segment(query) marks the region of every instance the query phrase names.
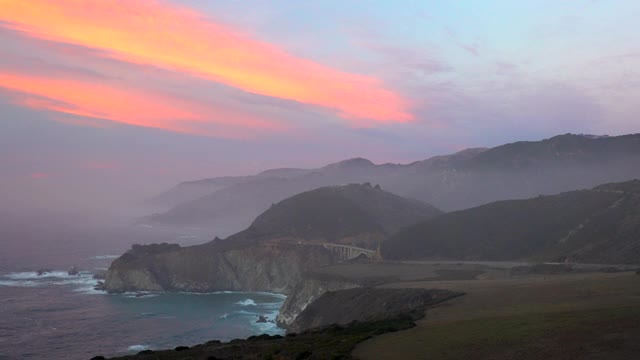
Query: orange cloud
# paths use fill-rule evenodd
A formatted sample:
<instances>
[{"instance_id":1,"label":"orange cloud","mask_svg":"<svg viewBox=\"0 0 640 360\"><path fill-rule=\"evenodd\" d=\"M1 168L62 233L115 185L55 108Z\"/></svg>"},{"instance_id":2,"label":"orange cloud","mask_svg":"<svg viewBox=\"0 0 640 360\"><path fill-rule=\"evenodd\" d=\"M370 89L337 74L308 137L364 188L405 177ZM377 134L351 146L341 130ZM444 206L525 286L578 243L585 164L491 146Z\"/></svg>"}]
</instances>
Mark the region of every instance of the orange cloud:
<instances>
[{"instance_id":1,"label":"orange cloud","mask_svg":"<svg viewBox=\"0 0 640 360\"><path fill-rule=\"evenodd\" d=\"M103 50L116 59L138 64L148 64L188 73L242 89L248 92L336 109L344 118L382 122L403 122L412 120L413 116L407 112L407 102L397 94L384 88L380 81L371 77L342 72L311 61L295 57L272 45L250 39L227 27L216 24L194 11L151 0L123 1L94 0L90 1L68 0L32 0L26 1L0 0L0 19L8 23L7 27L24 32L33 37L70 43Z\"/></svg>"},{"instance_id":2,"label":"orange cloud","mask_svg":"<svg viewBox=\"0 0 640 360\"><path fill-rule=\"evenodd\" d=\"M175 97L138 90L128 87L124 90L116 86L112 86L104 81L100 83L69 79L62 79L31 76L22 74L4 73L0 71L0 88L5 88L20 95L13 98L14 103L27 107L86 117L103 119L131 125L158 128L173 131L204 135L242 137L246 127L265 130L282 129L282 125L251 117L246 114L217 108ZM230 134L234 127L237 131ZM211 129L212 125L218 128Z\"/></svg>"}]
</instances>

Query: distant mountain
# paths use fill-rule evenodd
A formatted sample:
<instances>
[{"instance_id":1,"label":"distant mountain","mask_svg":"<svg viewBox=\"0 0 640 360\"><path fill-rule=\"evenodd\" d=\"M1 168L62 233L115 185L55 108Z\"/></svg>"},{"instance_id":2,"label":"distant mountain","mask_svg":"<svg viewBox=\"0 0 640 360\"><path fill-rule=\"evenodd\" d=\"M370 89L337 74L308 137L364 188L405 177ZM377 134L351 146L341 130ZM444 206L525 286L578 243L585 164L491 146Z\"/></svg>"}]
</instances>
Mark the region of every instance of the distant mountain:
<instances>
[{"instance_id":1,"label":"distant mountain","mask_svg":"<svg viewBox=\"0 0 640 360\"><path fill-rule=\"evenodd\" d=\"M345 243L375 249L378 244L370 241L378 241L402 228L439 215L441 211L428 204L415 200L400 197L368 184L349 184L349 185L325 187L305 192L286 199L272 206L262 214L258 216L247 230L231 237L230 240L240 235L254 237L282 238L289 237L304 240L312 240L322 242Z\"/></svg>"},{"instance_id":2,"label":"distant mountain","mask_svg":"<svg viewBox=\"0 0 640 360\"><path fill-rule=\"evenodd\" d=\"M270 171L238 180L198 198L183 201L165 212L148 217L145 222L182 226L199 226L211 228L220 235L230 234L249 225L251 219L274 203L293 195L319 187L358 182L370 182L398 195L423 201L446 211L463 209L499 200L528 198L542 194L548 195L583 188L589 188L603 183L629 180L640 176L640 134L610 137L566 134L540 141L512 143L489 149L478 148L407 164L375 164L363 158L350 159L313 170L290 169Z\"/></svg>"},{"instance_id":3,"label":"distant mountain","mask_svg":"<svg viewBox=\"0 0 640 360\"><path fill-rule=\"evenodd\" d=\"M464 260L523 260L566 261L589 263L640 263L640 179L628 182L607 184L588 190L574 191L551 196L542 196L525 200L501 201L466 210L448 213L402 230L385 242L382 247L383 257L390 259L441 259Z\"/></svg>"},{"instance_id":4,"label":"distant mountain","mask_svg":"<svg viewBox=\"0 0 640 360\"><path fill-rule=\"evenodd\" d=\"M249 181L253 179L257 179L280 178L284 179L304 175L311 170L292 168L279 168L264 171L256 175L250 176L227 176L191 181L183 182L179 184L167 191L155 196L146 202L150 205L162 208L169 208L184 202L196 199L214 192L223 188Z\"/></svg>"}]
</instances>

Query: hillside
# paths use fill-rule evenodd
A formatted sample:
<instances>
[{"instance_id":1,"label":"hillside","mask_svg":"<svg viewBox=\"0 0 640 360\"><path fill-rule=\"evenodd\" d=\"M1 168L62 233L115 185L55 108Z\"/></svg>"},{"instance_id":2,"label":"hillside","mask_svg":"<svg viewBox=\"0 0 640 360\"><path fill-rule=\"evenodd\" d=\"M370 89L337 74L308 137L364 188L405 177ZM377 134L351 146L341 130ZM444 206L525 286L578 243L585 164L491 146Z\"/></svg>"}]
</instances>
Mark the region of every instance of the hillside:
<instances>
[{"instance_id":1,"label":"hillside","mask_svg":"<svg viewBox=\"0 0 640 360\"><path fill-rule=\"evenodd\" d=\"M280 168L267 170L253 176L226 176L183 182L164 192L155 196L147 201L147 204L158 208L167 209L188 201L194 200L230 186L241 184L256 179L260 179L279 178L284 179L303 175L310 170L291 168Z\"/></svg>"},{"instance_id":2,"label":"hillside","mask_svg":"<svg viewBox=\"0 0 640 360\"><path fill-rule=\"evenodd\" d=\"M393 230L440 214L437 209L414 200L404 199L367 184L352 184L342 186L326 187L300 194L275 204L256 219L249 228L224 240L215 239L208 243L196 246L182 247L175 245L156 245L136 246L113 262L106 276L105 289L114 292L142 290L159 290L204 292L225 290L244 291L268 291L288 294L303 278L304 274L315 268L345 260L322 245L326 243L337 243L375 249ZM309 290L319 296L326 288ZM295 308L294 313L303 309Z\"/></svg>"},{"instance_id":3,"label":"hillside","mask_svg":"<svg viewBox=\"0 0 640 360\"><path fill-rule=\"evenodd\" d=\"M298 193L324 186L358 182L368 182L381 185L384 189L398 195L426 202L446 211L454 211L501 200L530 198L541 194L548 195L590 187L609 182L624 181L640 177L640 168L628 165L640 162L640 134L606 137L567 134L540 141L517 142L488 149L478 148L407 164L375 164L368 160L359 158L347 160L313 170L285 169L270 171L235 182L195 199L186 199L165 212L148 217L146 222L182 226L197 226L211 228L221 237L248 227L250 221L273 204Z\"/></svg>"},{"instance_id":4,"label":"hillside","mask_svg":"<svg viewBox=\"0 0 640 360\"><path fill-rule=\"evenodd\" d=\"M373 234L388 235L405 226L411 225L440 214L439 210L425 203L400 197L368 184L349 184L349 185L325 187L295 195L276 204L255 219L250 228L252 232L280 237L288 236L304 239L323 239L327 241L334 241L363 234Z\"/></svg>"},{"instance_id":5,"label":"hillside","mask_svg":"<svg viewBox=\"0 0 640 360\"><path fill-rule=\"evenodd\" d=\"M502 201L466 210L449 213L402 230L389 239L382 247L383 257L391 259L444 259L467 260L525 260L570 261L592 263L640 263L640 197L636 191L640 182L636 181L603 185L590 190L573 191L552 196L542 196L525 200Z\"/></svg>"}]
</instances>

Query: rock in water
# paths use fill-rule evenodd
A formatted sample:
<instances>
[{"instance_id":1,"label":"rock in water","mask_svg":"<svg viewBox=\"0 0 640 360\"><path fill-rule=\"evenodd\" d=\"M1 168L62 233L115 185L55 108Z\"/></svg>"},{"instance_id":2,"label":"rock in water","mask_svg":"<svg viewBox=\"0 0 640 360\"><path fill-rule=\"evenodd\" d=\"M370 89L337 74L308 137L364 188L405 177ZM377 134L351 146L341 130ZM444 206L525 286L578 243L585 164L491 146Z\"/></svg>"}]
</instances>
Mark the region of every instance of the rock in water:
<instances>
[{"instance_id":1,"label":"rock in water","mask_svg":"<svg viewBox=\"0 0 640 360\"><path fill-rule=\"evenodd\" d=\"M42 276L48 273L50 273L53 271L49 269L41 269L37 270L37 276Z\"/></svg>"},{"instance_id":2,"label":"rock in water","mask_svg":"<svg viewBox=\"0 0 640 360\"><path fill-rule=\"evenodd\" d=\"M75 276L79 274L79 272L78 268L74 265L68 270L68 275L73 276Z\"/></svg>"},{"instance_id":3,"label":"rock in water","mask_svg":"<svg viewBox=\"0 0 640 360\"><path fill-rule=\"evenodd\" d=\"M98 280L105 280L107 272L106 270L99 270L95 272L93 276L93 279Z\"/></svg>"}]
</instances>

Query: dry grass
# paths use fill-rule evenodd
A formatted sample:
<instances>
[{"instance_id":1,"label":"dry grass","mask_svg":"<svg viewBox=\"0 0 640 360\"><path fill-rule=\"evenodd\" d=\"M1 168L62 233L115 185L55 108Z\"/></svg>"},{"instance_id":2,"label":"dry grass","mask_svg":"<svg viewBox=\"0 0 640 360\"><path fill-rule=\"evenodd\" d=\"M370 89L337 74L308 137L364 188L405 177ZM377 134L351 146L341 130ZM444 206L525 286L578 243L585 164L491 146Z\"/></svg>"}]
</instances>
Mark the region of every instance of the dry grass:
<instances>
[{"instance_id":1,"label":"dry grass","mask_svg":"<svg viewBox=\"0 0 640 360\"><path fill-rule=\"evenodd\" d=\"M640 352L640 277L632 273L586 274L545 276L489 280L405 282L385 285L387 287L443 288L467 292L466 296L451 301L429 311L425 319L419 321L417 327L401 332L380 336L360 344L354 352L355 356L364 359L482 359L590 358L623 359Z\"/></svg>"}]
</instances>

